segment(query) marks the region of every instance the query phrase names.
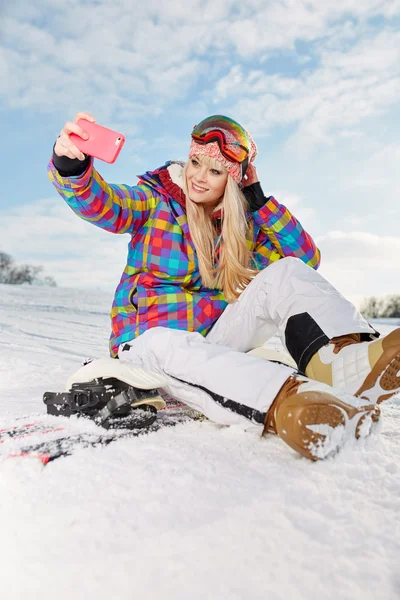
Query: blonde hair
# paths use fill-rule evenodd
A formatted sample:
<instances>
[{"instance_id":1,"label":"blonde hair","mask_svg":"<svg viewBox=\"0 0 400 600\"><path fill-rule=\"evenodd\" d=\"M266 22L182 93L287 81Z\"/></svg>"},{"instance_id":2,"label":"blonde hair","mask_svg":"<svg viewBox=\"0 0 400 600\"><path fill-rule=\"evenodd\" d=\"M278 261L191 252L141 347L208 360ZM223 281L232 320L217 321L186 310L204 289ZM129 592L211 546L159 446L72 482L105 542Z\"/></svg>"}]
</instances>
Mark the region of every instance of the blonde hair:
<instances>
[{"instance_id":1,"label":"blonde hair","mask_svg":"<svg viewBox=\"0 0 400 600\"><path fill-rule=\"evenodd\" d=\"M207 212L204 205L193 202L188 198L186 179L187 163L183 173L183 182L186 199L187 218L190 234L196 250L202 283L209 288L222 290L227 301L234 302L251 281L257 271L250 268L252 254L247 243L250 230L246 217L247 202L239 187L229 174L223 197L213 211L222 210L222 228L220 237L217 244L216 239L219 233L216 229L213 220ZM225 170L222 164L215 159L208 156L201 156L202 162L206 162L212 169Z\"/></svg>"}]
</instances>

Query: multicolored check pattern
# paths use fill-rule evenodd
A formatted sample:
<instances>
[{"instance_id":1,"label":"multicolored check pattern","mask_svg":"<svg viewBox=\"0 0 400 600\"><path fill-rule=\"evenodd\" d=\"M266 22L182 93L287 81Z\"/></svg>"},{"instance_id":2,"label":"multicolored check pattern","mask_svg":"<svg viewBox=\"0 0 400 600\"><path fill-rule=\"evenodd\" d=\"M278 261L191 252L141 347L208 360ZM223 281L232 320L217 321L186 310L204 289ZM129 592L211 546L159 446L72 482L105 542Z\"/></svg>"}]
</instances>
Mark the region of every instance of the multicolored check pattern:
<instances>
[{"instance_id":1,"label":"multicolored check pattern","mask_svg":"<svg viewBox=\"0 0 400 600\"><path fill-rule=\"evenodd\" d=\"M304 230L299 222L284 205L278 203L274 197L269 197L265 205L258 211L252 214L255 225L255 237L254 258L255 266L261 270L277 259L288 256L297 257L310 266L317 269L320 263L320 253L310 235Z\"/></svg>"},{"instance_id":2,"label":"multicolored check pattern","mask_svg":"<svg viewBox=\"0 0 400 600\"><path fill-rule=\"evenodd\" d=\"M117 356L119 344L131 340L150 328L160 326L198 332L205 335L223 312L227 304L222 292L210 289L202 285L194 246L189 232L184 204L167 191L161 182L160 175L171 163L140 177L139 185L133 186L107 184L92 164L81 177L61 177L51 159L48 169L50 181L75 213L84 219L112 233L130 233L127 263L116 291L111 311L112 331L110 339L110 352L113 357ZM295 256L316 269L319 263L319 252L312 239L288 210L271 196L263 208L249 217L252 222L252 237L249 241L256 267L261 270L274 261L286 256Z\"/></svg>"}]
</instances>

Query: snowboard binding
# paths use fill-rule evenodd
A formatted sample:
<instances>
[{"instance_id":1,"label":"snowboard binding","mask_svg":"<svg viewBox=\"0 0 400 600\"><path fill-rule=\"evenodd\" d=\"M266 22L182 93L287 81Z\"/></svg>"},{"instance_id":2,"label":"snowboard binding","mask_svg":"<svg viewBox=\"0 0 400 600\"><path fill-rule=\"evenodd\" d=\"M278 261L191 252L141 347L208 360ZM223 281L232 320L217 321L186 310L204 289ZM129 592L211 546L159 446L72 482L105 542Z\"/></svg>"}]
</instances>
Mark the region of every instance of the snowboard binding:
<instances>
[{"instance_id":1,"label":"snowboard binding","mask_svg":"<svg viewBox=\"0 0 400 600\"><path fill-rule=\"evenodd\" d=\"M68 417L75 415L93 419L97 424L107 429L132 429L147 428L154 423L157 417L157 406L161 399L157 390L153 389L139 389L115 378L97 378L91 381L80 383L73 383L69 391L65 392L45 392L43 400L47 408L47 413L51 415Z\"/></svg>"}]
</instances>

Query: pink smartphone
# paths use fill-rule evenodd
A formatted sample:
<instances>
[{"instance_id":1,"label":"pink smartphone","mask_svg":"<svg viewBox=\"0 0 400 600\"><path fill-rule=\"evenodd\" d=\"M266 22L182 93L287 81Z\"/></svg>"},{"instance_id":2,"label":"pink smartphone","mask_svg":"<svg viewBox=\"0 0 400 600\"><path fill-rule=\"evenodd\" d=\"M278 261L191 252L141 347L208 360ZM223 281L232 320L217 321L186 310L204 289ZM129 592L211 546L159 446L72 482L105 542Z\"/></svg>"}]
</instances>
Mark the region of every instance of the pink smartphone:
<instances>
[{"instance_id":1,"label":"pink smartphone","mask_svg":"<svg viewBox=\"0 0 400 600\"><path fill-rule=\"evenodd\" d=\"M120 133L83 119L79 119L77 123L89 136L89 140L84 140L79 136L72 133L70 138L80 151L84 153L109 163L114 163L120 152L125 141L125 136Z\"/></svg>"}]
</instances>

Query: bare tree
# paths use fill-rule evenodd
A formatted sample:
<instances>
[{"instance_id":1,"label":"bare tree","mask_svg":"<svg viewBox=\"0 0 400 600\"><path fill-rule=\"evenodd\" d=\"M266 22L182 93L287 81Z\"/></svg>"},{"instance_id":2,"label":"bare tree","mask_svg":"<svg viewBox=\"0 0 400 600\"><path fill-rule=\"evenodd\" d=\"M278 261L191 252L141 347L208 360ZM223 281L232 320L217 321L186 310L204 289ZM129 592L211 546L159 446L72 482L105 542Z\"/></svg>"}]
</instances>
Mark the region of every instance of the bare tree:
<instances>
[{"instance_id":1,"label":"bare tree","mask_svg":"<svg viewBox=\"0 0 400 600\"><path fill-rule=\"evenodd\" d=\"M57 287L57 283L56 282L52 276L45 276L42 280L38 281L37 284L42 285L49 287Z\"/></svg>"},{"instance_id":2,"label":"bare tree","mask_svg":"<svg viewBox=\"0 0 400 600\"><path fill-rule=\"evenodd\" d=\"M26 265L22 265L20 266L12 267L9 272L9 281L6 283L13 284L21 284L26 283L31 284L35 283L38 278L39 273L44 269L38 266Z\"/></svg>"},{"instance_id":3,"label":"bare tree","mask_svg":"<svg viewBox=\"0 0 400 600\"><path fill-rule=\"evenodd\" d=\"M363 316L367 318L378 318L382 316L383 307L383 303L382 299L373 296L368 298L364 299L363 303L362 303L360 311Z\"/></svg>"},{"instance_id":4,"label":"bare tree","mask_svg":"<svg viewBox=\"0 0 400 600\"><path fill-rule=\"evenodd\" d=\"M42 279L39 276L43 269L43 267L26 264L22 265L15 265L14 261L11 256L4 252L0 252L0 283L21 285L25 283L30 284L34 284L45 285L55 287L56 283L52 277L47 276Z\"/></svg>"},{"instance_id":5,"label":"bare tree","mask_svg":"<svg viewBox=\"0 0 400 600\"><path fill-rule=\"evenodd\" d=\"M13 261L11 257L7 254L3 252L0 252L0 283L8 283L9 274L12 267Z\"/></svg>"},{"instance_id":6,"label":"bare tree","mask_svg":"<svg viewBox=\"0 0 400 600\"><path fill-rule=\"evenodd\" d=\"M394 296L389 296L385 303L384 310L382 316L389 318L400 318L400 295L392 295Z\"/></svg>"},{"instance_id":7,"label":"bare tree","mask_svg":"<svg viewBox=\"0 0 400 600\"><path fill-rule=\"evenodd\" d=\"M0 252L0 273L4 271L9 269L13 262L11 257L7 254L3 252Z\"/></svg>"}]
</instances>

